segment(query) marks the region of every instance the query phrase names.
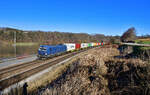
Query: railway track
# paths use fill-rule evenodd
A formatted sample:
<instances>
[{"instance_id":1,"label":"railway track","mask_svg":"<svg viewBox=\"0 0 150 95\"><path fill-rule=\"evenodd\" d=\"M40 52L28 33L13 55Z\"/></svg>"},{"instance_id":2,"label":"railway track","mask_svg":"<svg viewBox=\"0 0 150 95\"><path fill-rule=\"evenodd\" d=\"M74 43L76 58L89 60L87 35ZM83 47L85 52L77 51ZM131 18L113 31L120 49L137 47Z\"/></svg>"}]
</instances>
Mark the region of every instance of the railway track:
<instances>
[{"instance_id":1,"label":"railway track","mask_svg":"<svg viewBox=\"0 0 150 95\"><path fill-rule=\"evenodd\" d=\"M11 75L12 74L19 72L20 70L31 66L32 64L32 66L35 65L35 62L37 66L40 62L36 61L32 61L34 62L22 63L24 64L19 64L12 66L6 68L0 69L0 80L2 80L2 79L7 77Z\"/></svg>"},{"instance_id":2,"label":"railway track","mask_svg":"<svg viewBox=\"0 0 150 95\"><path fill-rule=\"evenodd\" d=\"M54 57L51 59L45 61L41 60L36 60L32 62L25 63L19 64L12 66L6 68L0 69L0 80L3 80L9 77L11 77L11 75L17 74L24 71L25 69L26 71L38 66L39 66L45 62L48 62L59 59L59 58L63 56L57 56L59 57Z\"/></svg>"},{"instance_id":3,"label":"railway track","mask_svg":"<svg viewBox=\"0 0 150 95\"><path fill-rule=\"evenodd\" d=\"M79 53L88 50L86 49L82 50L81 50L70 53L56 57L55 57L51 59L42 61L42 60L35 61L28 63L27 63L16 65L12 67L5 68L0 70L0 84L1 88L0 90L2 90L10 86L11 85L16 83L30 76L50 67L53 65L54 65L62 61L75 55ZM90 49L89 47L88 49Z\"/></svg>"}]
</instances>

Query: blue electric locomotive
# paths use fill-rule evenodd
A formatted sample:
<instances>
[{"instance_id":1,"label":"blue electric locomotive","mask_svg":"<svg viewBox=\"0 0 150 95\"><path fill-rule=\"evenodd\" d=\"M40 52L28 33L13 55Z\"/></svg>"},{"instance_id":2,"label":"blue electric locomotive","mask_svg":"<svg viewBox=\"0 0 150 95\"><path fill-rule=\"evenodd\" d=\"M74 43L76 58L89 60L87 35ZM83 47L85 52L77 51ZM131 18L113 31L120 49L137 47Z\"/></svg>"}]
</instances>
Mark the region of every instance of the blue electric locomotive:
<instances>
[{"instance_id":1,"label":"blue electric locomotive","mask_svg":"<svg viewBox=\"0 0 150 95\"><path fill-rule=\"evenodd\" d=\"M47 58L54 55L59 54L60 54L67 51L67 49L66 45L55 45L57 46L49 45L40 45L40 46L38 50L38 57L41 58Z\"/></svg>"}]
</instances>

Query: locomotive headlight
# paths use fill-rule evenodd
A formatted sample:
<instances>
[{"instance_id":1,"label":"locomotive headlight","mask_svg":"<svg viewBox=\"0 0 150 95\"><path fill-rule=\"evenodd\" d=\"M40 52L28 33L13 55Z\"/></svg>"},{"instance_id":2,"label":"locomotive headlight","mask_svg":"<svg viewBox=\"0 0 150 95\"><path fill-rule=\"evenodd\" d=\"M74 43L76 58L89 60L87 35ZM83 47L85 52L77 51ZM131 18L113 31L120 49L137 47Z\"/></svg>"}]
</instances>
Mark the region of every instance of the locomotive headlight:
<instances>
[{"instance_id":1,"label":"locomotive headlight","mask_svg":"<svg viewBox=\"0 0 150 95\"><path fill-rule=\"evenodd\" d=\"M47 55L47 53L44 54Z\"/></svg>"}]
</instances>

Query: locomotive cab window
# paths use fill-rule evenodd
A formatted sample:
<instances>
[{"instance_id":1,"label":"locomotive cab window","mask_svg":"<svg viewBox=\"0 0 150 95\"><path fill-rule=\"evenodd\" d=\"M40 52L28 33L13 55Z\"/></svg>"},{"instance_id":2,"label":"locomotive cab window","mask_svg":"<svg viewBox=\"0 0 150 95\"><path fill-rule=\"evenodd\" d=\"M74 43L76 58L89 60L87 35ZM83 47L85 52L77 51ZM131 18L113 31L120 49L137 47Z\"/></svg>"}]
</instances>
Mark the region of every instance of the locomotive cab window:
<instances>
[{"instance_id":1,"label":"locomotive cab window","mask_svg":"<svg viewBox=\"0 0 150 95\"><path fill-rule=\"evenodd\" d=\"M39 50L44 51L46 51L46 48L42 47L40 47Z\"/></svg>"}]
</instances>

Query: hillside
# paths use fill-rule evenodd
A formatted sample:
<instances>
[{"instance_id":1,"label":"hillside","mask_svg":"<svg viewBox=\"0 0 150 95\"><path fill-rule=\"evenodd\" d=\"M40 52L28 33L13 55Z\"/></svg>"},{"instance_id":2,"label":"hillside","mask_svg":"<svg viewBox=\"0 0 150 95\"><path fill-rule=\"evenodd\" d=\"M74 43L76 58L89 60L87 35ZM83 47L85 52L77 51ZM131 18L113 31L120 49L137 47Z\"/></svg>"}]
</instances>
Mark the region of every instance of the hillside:
<instances>
[{"instance_id":1,"label":"hillside","mask_svg":"<svg viewBox=\"0 0 150 95\"><path fill-rule=\"evenodd\" d=\"M55 32L50 31L46 32L42 31L27 31L21 30L10 28L0 28L0 41L9 42L9 43L13 42L15 31L16 33L16 41L19 42L30 42L43 43L54 44L58 44L66 42L80 42L78 43L83 42L98 42L103 40L104 41L108 41L109 39L110 38L101 34L89 35L91 34L81 33L75 33L61 32L53 31Z\"/></svg>"}]
</instances>

